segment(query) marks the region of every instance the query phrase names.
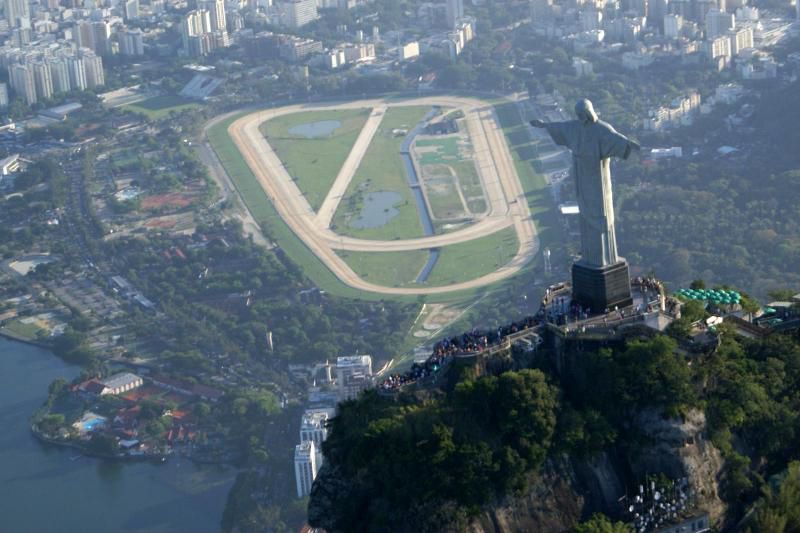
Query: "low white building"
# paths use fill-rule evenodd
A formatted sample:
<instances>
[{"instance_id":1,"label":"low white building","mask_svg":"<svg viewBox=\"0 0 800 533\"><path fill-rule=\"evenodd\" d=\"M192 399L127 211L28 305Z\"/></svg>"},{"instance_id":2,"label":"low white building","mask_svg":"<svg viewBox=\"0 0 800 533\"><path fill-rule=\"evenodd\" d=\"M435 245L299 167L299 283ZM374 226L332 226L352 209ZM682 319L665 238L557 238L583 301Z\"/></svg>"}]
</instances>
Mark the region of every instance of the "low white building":
<instances>
[{"instance_id":1,"label":"low white building","mask_svg":"<svg viewBox=\"0 0 800 533\"><path fill-rule=\"evenodd\" d=\"M143 385L143 381L141 377L131 373L119 373L100 381L101 384L105 387L100 393L100 395L117 395L137 388Z\"/></svg>"}]
</instances>

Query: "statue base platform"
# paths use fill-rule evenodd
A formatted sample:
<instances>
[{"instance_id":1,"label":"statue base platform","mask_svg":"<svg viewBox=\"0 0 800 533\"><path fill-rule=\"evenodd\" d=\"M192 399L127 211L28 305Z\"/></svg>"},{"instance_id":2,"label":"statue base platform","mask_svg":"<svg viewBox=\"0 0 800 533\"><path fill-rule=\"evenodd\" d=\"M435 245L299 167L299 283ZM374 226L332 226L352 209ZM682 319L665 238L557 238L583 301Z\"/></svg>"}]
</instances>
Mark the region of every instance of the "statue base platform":
<instances>
[{"instance_id":1,"label":"statue base platform","mask_svg":"<svg viewBox=\"0 0 800 533\"><path fill-rule=\"evenodd\" d=\"M574 263L572 269L572 300L585 307L590 308L593 313L602 313L607 310L612 310L616 307L622 308L633 304L631 292L629 269L626 261L622 259L617 263L603 267L593 267Z\"/></svg>"}]
</instances>

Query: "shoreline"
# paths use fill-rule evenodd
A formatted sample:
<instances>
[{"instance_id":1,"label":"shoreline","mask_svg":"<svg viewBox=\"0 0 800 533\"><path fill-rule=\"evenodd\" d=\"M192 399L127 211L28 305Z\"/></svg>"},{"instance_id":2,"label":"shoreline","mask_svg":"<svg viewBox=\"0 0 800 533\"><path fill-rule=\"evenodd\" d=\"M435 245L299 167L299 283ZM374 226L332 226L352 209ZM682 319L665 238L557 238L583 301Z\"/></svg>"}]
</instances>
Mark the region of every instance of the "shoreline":
<instances>
[{"instance_id":1,"label":"shoreline","mask_svg":"<svg viewBox=\"0 0 800 533\"><path fill-rule=\"evenodd\" d=\"M19 335L9 331L4 328L0 328L0 337L6 338L6 339L23 343L38 347L52 352L54 356L58 357L53 351L52 346L43 342L25 337Z\"/></svg>"}]
</instances>

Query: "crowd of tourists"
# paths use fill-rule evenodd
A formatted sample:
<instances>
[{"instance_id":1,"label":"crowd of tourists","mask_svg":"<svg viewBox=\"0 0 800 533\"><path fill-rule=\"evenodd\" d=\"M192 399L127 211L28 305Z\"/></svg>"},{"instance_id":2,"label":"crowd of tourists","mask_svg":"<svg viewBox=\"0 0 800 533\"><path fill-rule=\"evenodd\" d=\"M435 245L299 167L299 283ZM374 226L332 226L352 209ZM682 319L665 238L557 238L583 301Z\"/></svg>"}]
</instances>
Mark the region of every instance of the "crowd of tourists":
<instances>
[{"instance_id":1,"label":"crowd of tourists","mask_svg":"<svg viewBox=\"0 0 800 533\"><path fill-rule=\"evenodd\" d=\"M490 330L480 330L476 329L453 337L441 340L434 345L431 356L422 363L413 363L410 369L404 373L393 374L384 379L378 386L380 390L392 391L425 378L438 372L454 357L458 355L476 354L502 343L506 337L539 324L539 318L531 316L509 325Z\"/></svg>"}]
</instances>

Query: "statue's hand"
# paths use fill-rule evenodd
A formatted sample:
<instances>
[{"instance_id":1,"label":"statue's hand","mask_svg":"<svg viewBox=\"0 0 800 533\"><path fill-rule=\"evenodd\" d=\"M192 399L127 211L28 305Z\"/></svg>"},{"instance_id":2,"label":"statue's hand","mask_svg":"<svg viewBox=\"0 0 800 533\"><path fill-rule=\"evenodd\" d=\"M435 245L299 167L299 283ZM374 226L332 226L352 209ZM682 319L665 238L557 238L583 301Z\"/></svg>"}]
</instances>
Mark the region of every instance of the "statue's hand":
<instances>
[{"instance_id":1,"label":"statue's hand","mask_svg":"<svg viewBox=\"0 0 800 533\"><path fill-rule=\"evenodd\" d=\"M535 119L530 121L530 125L536 128L543 128L545 127L545 123L539 119Z\"/></svg>"}]
</instances>

